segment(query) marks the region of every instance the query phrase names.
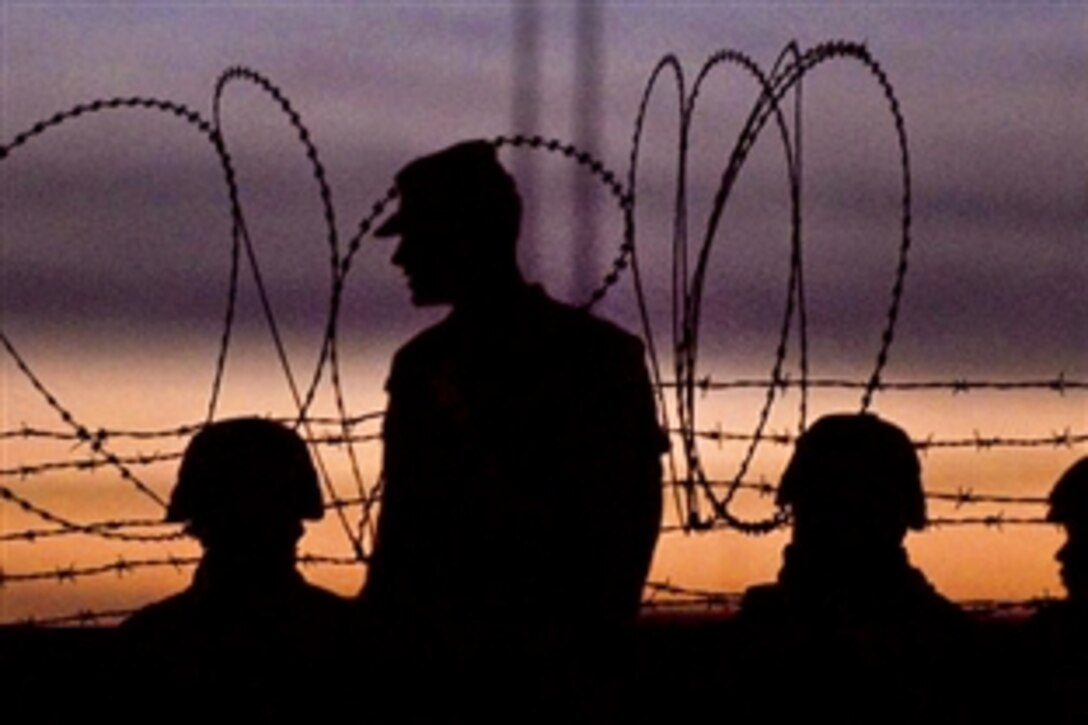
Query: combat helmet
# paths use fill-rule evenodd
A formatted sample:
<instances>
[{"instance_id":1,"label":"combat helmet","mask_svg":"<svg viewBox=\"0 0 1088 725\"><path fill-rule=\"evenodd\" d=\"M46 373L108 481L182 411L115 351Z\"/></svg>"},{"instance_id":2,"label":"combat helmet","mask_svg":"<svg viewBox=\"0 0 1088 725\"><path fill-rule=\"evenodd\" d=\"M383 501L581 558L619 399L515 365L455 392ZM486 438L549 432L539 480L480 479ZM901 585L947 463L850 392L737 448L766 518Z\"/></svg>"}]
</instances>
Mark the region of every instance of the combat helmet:
<instances>
[{"instance_id":1,"label":"combat helmet","mask_svg":"<svg viewBox=\"0 0 1088 725\"><path fill-rule=\"evenodd\" d=\"M255 417L244 417L210 423L193 436L185 451L166 513L167 522L238 521L257 518L283 520L317 520L323 517L323 504L317 476L305 442L296 432L274 421Z\"/></svg>"},{"instance_id":2,"label":"combat helmet","mask_svg":"<svg viewBox=\"0 0 1088 725\"><path fill-rule=\"evenodd\" d=\"M1047 516L1048 521L1065 525L1072 523L1088 523L1088 455L1080 459L1064 472L1054 486L1049 497L1050 507Z\"/></svg>"},{"instance_id":3,"label":"combat helmet","mask_svg":"<svg viewBox=\"0 0 1088 725\"><path fill-rule=\"evenodd\" d=\"M912 442L902 429L871 413L828 415L817 420L797 441L794 453L781 479L776 499L779 506L789 506L795 511L800 508L833 507L857 516L879 517L881 521L917 530L925 528L926 516L919 461Z\"/></svg>"}]
</instances>

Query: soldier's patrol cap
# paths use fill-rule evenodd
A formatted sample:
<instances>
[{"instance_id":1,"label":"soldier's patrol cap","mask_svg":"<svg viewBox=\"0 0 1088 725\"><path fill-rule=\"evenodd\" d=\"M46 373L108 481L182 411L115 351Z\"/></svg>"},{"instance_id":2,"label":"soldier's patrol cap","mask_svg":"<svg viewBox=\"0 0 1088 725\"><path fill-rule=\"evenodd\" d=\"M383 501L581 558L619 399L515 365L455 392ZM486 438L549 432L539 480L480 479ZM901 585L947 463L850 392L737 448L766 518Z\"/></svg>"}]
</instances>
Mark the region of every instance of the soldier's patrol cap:
<instances>
[{"instance_id":1,"label":"soldier's patrol cap","mask_svg":"<svg viewBox=\"0 0 1088 725\"><path fill-rule=\"evenodd\" d=\"M1050 507L1047 516L1047 520L1055 523L1066 524L1075 522L1088 524L1088 457L1083 457L1063 473L1052 489L1049 498Z\"/></svg>"},{"instance_id":2,"label":"soldier's patrol cap","mask_svg":"<svg viewBox=\"0 0 1088 725\"><path fill-rule=\"evenodd\" d=\"M389 237L399 235L414 227L472 228L497 218L505 219L520 212L520 201L514 180L498 161L495 145L483 139L461 143L412 161L397 173L394 182L399 195L399 209L374 232L376 237Z\"/></svg>"},{"instance_id":3,"label":"soldier's patrol cap","mask_svg":"<svg viewBox=\"0 0 1088 725\"><path fill-rule=\"evenodd\" d=\"M861 515L881 516L885 520L898 520L911 529L923 529L927 518L918 457L910 438L901 428L870 413L828 415L817 420L797 441L794 453L781 479L777 495L777 504L798 507L841 506Z\"/></svg>"},{"instance_id":4,"label":"soldier's patrol cap","mask_svg":"<svg viewBox=\"0 0 1088 725\"><path fill-rule=\"evenodd\" d=\"M318 520L323 516L322 497L316 473L306 445L296 432L274 421L255 417L222 420L209 424L193 436L185 450L166 513L167 522L187 522L204 519L227 520L236 515L265 516L278 518Z\"/></svg>"}]
</instances>

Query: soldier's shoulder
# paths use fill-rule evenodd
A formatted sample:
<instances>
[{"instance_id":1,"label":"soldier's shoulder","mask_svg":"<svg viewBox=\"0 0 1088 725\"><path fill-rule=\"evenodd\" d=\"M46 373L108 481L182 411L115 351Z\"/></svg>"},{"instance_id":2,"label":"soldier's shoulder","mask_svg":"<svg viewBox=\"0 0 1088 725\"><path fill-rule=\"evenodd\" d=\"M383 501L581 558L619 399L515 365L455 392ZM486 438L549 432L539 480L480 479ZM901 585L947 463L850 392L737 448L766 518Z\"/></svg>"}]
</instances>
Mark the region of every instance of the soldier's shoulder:
<instances>
[{"instance_id":1,"label":"soldier's shoulder","mask_svg":"<svg viewBox=\"0 0 1088 725\"><path fill-rule=\"evenodd\" d=\"M1074 625L1079 625L1082 630L1088 631L1088 610L1081 606L1077 606L1068 600L1052 600L1041 603L1035 612L1025 623L1025 629L1034 634L1039 634L1057 632L1067 632Z\"/></svg>"},{"instance_id":2,"label":"soldier's shoulder","mask_svg":"<svg viewBox=\"0 0 1088 725\"><path fill-rule=\"evenodd\" d=\"M910 566L910 576L906 577L906 589L897 593L895 598L898 605L902 607L903 612L931 626L953 629L960 629L970 627L972 621L970 616L960 607L936 589L920 570Z\"/></svg>"},{"instance_id":3,"label":"soldier's shoulder","mask_svg":"<svg viewBox=\"0 0 1088 725\"><path fill-rule=\"evenodd\" d=\"M599 316L584 308L570 305L553 299L542 293L537 299L538 315L544 322L544 326L555 336L567 339L572 342L590 345L606 351L610 350L620 355L637 356L640 360L643 353L643 344L641 338L611 321Z\"/></svg>"},{"instance_id":4,"label":"soldier's shoulder","mask_svg":"<svg viewBox=\"0 0 1088 725\"><path fill-rule=\"evenodd\" d=\"M398 349L393 355L389 378L386 384L387 390L395 380L404 377L412 377L418 375L421 371L443 359L454 349L453 337L454 333L448 317L418 333Z\"/></svg>"},{"instance_id":5,"label":"soldier's shoulder","mask_svg":"<svg viewBox=\"0 0 1088 725\"><path fill-rule=\"evenodd\" d=\"M453 326L448 317L430 326L418 333L400 347L394 355L394 362L402 361L410 361L433 354L437 351L444 349L452 342Z\"/></svg>"},{"instance_id":6,"label":"soldier's shoulder","mask_svg":"<svg viewBox=\"0 0 1088 725\"><path fill-rule=\"evenodd\" d=\"M123 632L133 634L170 631L184 627L192 617L194 604L191 592L187 590L144 606L125 619L118 628Z\"/></svg>"},{"instance_id":7,"label":"soldier's shoulder","mask_svg":"<svg viewBox=\"0 0 1088 725\"><path fill-rule=\"evenodd\" d=\"M782 586L777 583L765 583L752 586L746 589L741 599L738 616L742 618L757 618L769 615L782 615L786 598Z\"/></svg>"},{"instance_id":8,"label":"soldier's shoulder","mask_svg":"<svg viewBox=\"0 0 1088 725\"><path fill-rule=\"evenodd\" d=\"M352 601L336 593L324 588L310 583L303 580L303 587L304 596L308 605L315 610L324 611L332 615L344 616L354 613L354 607Z\"/></svg>"}]
</instances>

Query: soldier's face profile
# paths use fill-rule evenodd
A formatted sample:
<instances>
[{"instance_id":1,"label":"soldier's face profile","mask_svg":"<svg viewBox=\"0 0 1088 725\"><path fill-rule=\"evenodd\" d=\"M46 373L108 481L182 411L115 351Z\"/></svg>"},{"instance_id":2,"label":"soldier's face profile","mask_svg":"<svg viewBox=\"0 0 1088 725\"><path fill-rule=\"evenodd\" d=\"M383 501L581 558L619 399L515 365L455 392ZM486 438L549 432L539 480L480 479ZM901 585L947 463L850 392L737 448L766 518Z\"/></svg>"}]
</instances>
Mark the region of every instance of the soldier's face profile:
<instances>
[{"instance_id":1,"label":"soldier's face profile","mask_svg":"<svg viewBox=\"0 0 1088 725\"><path fill-rule=\"evenodd\" d=\"M419 225L411 225L404 230L391 260L394 265L400 267L405 274L414 306L428 306L448 304L455 302L458 276L458 260L454 250L456 245L449 239L446 230Z\"/></svg>"},{"instance_id":2,"label":"soldier's face profile","mask_svg":"<svg viewBox=\"0 0 1088 725\"><path fill-rule=\"evenodd\" d=\"M1064 525L1067 538L1062 547L1057 551L1055 558L1060 564L1060 577L1070 597L1076 599L1088 599L1088 522L1070 522Z\"/></svg>"}]
</instances>

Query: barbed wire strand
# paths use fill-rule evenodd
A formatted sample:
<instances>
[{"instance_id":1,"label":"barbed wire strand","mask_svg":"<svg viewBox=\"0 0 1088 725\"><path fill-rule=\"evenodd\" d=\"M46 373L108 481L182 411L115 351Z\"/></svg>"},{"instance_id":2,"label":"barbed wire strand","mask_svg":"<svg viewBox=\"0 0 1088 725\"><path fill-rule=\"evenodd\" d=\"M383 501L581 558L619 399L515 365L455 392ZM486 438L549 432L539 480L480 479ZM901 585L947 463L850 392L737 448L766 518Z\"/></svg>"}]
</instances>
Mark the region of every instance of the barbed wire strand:
<instances>
[{"instance_id":1,"label":"barbed wire strand","mask_svg":"<svg viewBox=\"0 0 1088 725\"><path fill-rule=\"evenodd\" d=\"M1066 379L1062 372L1056 378L1025 380L1020 381L969 379L909 381L881 381L873 388L878 392L928 392L946 390L954 394L965 394L976 391L1010 392L1015 391L1052 391L1061 396L1071 392L1088 391L1088 381ZM760 378L717 380L708 375L696 381L694 386L701 392L723 391L743 389L762 389L772 384L781 389L797 388L854 390L867 388L871 382L836 378L810 378L806 380L796 380L784 375L775 380ZM666 387L680 387L685 381L666 381L661 384Z\"/></svg>"},{"instance_id":2,"label":"barbed wire strand","mask_svg":"<svg viewBox=\"0 0 1088 725\"><path fill-rule=\"evenodd\" d=\"M180 540L188 536L184 530L177 530L177 524L159 519L123 519L96 521L86 524L74 523L45 508L36 505L5 487L0 487L0 498L19 506L26 512L50 523L57 524L54 528L27 529L0 534L0 541L33 543L40 539L79 535L100 535L104 538L128 542L162 542ZM322 507L326 510L338 508L367 507L373 505L373 495L365 498L349 498L326 501ZM144 529L148 528L170 528L175 530L167 533L148 535L127 533L123 529Z\"/></svg>"}]
</instances>

